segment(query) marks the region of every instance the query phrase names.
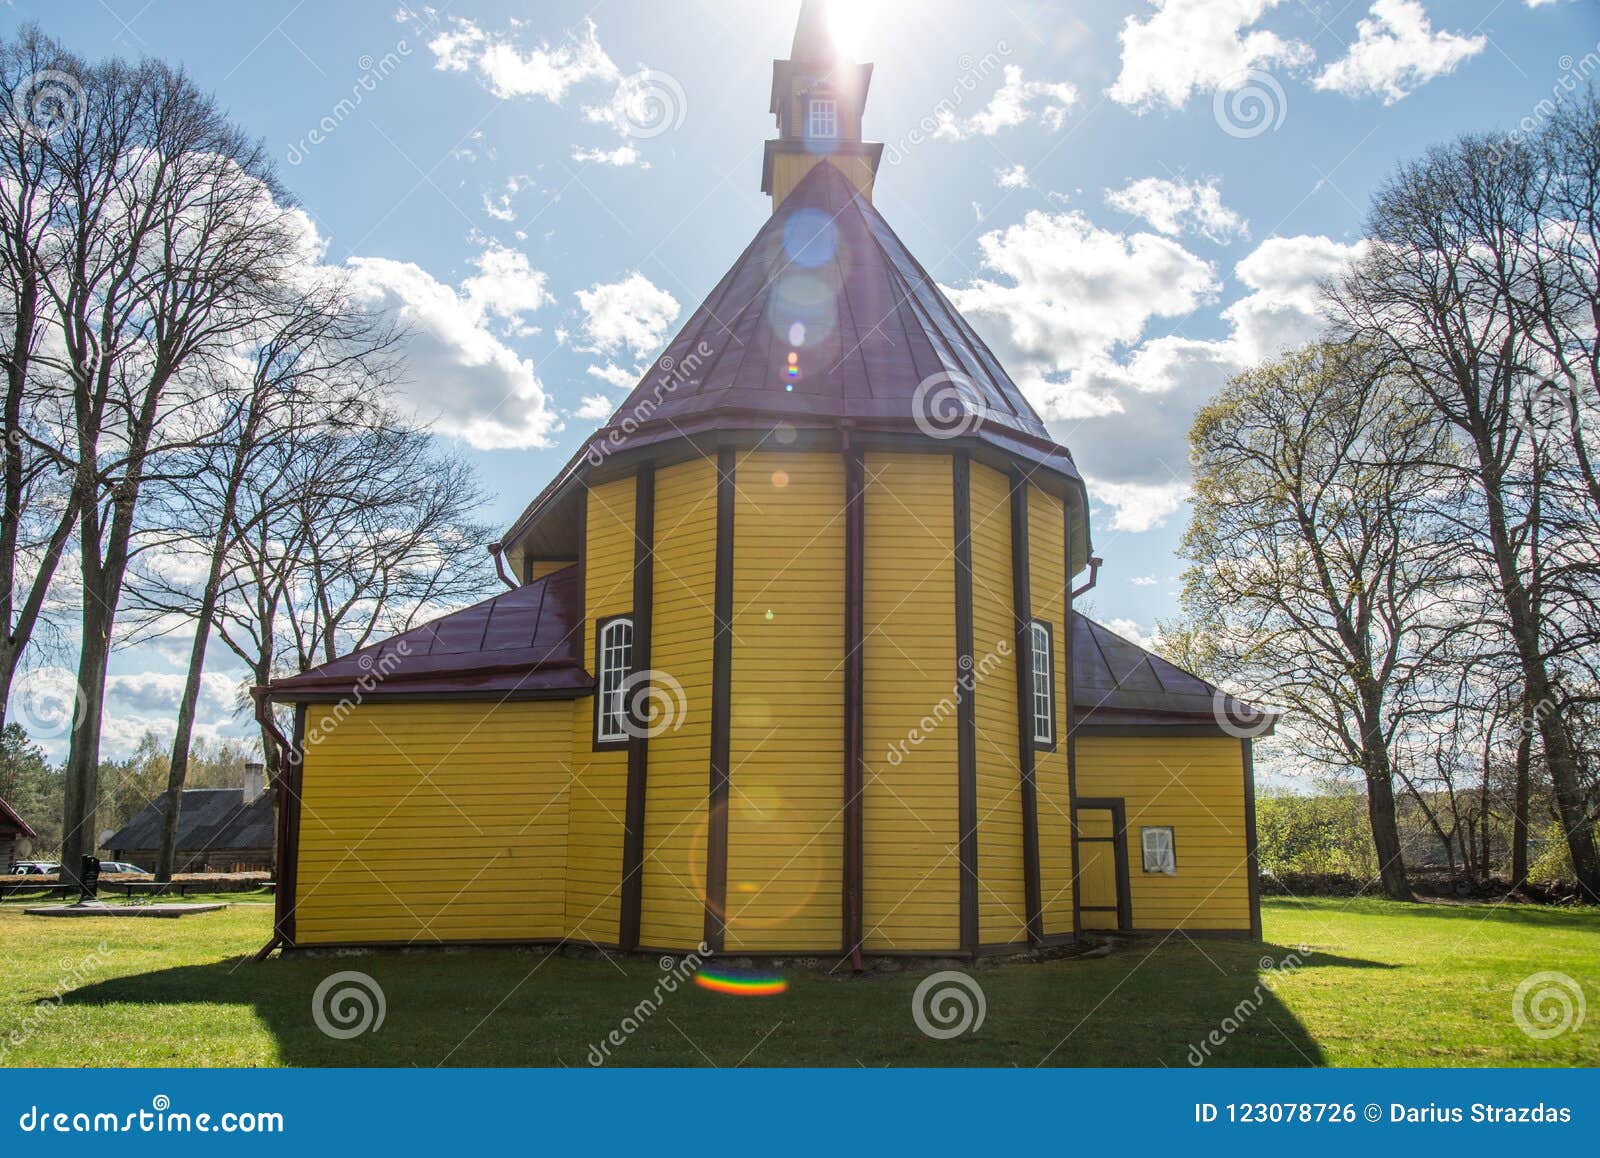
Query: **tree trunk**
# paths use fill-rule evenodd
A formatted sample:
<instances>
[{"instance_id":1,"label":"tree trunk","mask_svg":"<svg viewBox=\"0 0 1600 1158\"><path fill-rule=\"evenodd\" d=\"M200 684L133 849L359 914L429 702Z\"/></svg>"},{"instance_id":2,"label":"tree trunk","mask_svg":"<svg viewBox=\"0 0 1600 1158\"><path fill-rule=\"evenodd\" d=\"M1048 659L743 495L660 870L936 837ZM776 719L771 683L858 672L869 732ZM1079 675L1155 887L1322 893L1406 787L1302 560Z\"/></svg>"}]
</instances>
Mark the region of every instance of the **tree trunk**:
<instances>
[{"instance_id":1,"label":"tree trunk","mask_svg":"<svg viewBox=\"0 0 1600 1158\"><path fill-rule=\"evenodd\" d=\"M1369 818L1377 856L1380 880L1385 896L1398 901L1414 901L1405 868L1398 831L1393 783L1386 751L1369 749L1365 756L1364 766L1367 788Z\"/></svg>"},{"instance_id":2,"label":"tree trunk","mask_svg":"<svg viewBox=\"0 0 1600 1158\"><path fill-rule=\"evenodd\" d=\"M1528 814L1531 792L1532 735L1531 722L1523 718L1516 760L1511 849L1511 889L1517 889L1526 885L1528 876L1528 855L1529 833Z\"/></svg>"},{"instance_id":3,"label":"tree trunk","mask_svg":"<svg viewBox=\"0 0 1600 1158\"><path fill-rule=\"evenodd\" d=\"M81 856L94 853L98 845L99 759L101 716L98 705L102 704L109 657L112 613L96 596L94 588L85 583L82 619L83 634L77 677L78 698L74 708L82 704L84 711L75 710L68 758L66 763L60 876L62 883L80 883Z\"/></svg>"},{"instance_id":4,"label":"tree trunk","mask_svg":"<svg viewBox=\"0 0 1600 1158\"><path fill-rule=\"evenodd\" d=\"M166 808L163 817L160 844L154 878L162 882L170 881L175 868L176 842L183 790L186 780L193 725L195 720L212 617L214 612L220 568L214 561L203 597L196 624L185 687L180 702L165 794Z\"/></svg>"}]
</instances>

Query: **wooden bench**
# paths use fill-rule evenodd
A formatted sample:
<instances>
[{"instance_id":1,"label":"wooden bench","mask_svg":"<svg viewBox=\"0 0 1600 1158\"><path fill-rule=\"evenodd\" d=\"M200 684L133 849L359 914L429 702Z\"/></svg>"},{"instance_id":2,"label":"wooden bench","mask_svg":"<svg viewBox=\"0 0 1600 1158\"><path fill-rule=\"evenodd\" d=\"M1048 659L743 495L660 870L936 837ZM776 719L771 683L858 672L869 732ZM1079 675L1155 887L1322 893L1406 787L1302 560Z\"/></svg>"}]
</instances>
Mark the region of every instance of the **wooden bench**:
<instances>
[{"instance_id":1,"label":"wooden bench","mask_svg":"<svg viewBox=\"0 0 1600 1158\"><path fill-rule=\"evenodd\" d=\"M64 884L42 878L38 883L18 883L10 882L0 885L0 901L16 896L43 893L61 896L76 894L80 891L78 886L70 883Z\"/></svg>"},{"instance_id":2,"label":"wooden bench","mask_svg":"<svg viewBox=\"0 0 1600 1158\"><path fill-rule=\"evenodd\" d=\"M186 896L189 882L175 881L165 882L137 880L139 881L106 881L107 888L120 888L127 897L138 895L160 896L175 893L181 896Z\"/></svg>"}]
</instances>

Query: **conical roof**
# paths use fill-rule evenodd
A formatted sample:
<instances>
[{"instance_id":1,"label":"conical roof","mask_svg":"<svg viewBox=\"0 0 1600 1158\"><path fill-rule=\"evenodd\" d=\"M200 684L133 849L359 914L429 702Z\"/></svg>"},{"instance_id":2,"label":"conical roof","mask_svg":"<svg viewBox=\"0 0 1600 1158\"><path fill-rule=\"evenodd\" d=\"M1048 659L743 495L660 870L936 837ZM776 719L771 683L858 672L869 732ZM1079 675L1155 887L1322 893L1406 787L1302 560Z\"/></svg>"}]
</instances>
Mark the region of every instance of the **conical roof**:
<instances>
[{"instance_id":1,"label":"conical roof","mask_svg":"<svg viewBox=\"0 0 1600 1158\"><path fill-rule=\"evenodd\" d=\"M819 162L782 203L608 423L607 431L629 420L639 428L628 445L648 442L647 426L665 427L664 438L702 430L741 416L787 419L798 425L831 425L845 419L862 428L901 429L939 435L973 434L1077 477L1068 453L1053 442L1043 422L995 357L879 214L834 165Z\"/></svg>"}]
</instances>

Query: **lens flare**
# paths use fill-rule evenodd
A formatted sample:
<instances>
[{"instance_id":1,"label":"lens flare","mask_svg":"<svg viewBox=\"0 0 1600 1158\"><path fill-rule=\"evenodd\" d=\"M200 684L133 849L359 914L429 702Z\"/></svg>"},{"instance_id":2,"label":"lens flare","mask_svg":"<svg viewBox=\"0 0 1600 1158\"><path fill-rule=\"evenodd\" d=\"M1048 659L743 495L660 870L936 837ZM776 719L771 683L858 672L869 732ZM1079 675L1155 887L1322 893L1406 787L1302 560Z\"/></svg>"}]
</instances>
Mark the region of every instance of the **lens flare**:
<instances>
[{"instance_id":1,"label":"lens flare","mask_svg":"<svg viewBox=\"0 0 1600 1158\"><path fill-rule=\"evenodd\" d=\"M695 981L698 986L709 991L738 996L775 996L788 991L788 981L776 975L756 975L722 974L703 970L695 974Z\"/></svg>"}]
</instances>

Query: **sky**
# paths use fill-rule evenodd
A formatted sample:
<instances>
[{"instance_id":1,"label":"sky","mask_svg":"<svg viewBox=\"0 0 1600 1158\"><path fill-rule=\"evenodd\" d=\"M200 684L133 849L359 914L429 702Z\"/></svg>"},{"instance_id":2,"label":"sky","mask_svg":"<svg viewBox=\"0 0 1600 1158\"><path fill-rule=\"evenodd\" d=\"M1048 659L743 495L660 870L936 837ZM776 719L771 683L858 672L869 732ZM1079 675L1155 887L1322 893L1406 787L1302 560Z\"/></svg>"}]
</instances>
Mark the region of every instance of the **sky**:
<instances>
[{"instance_id":1,"label":"sky","mask_svg":"<svg viewBox=\"0 0 1600 1158\"><path fill-rule=\"evenodd\" d=\"M835 33L858 59L875 62L864 135L886 143L874 203L1000 357L1088 478L1095 543L1106 564L1085 608L1130 638L1146 639L1178 609L1187 508L1186 430L1196 409L1242 368L1317 335L1316 284L1359 251L1366 204L1395 166L1459 134L1535 124L1540 102L1600 74L1600 0L991 0L851 0L836 7ZM182 3L175 0L7 0L0 21L6 35L30 20L86 58L155 56L180 65L273 153L329 264L346 266L364 300L397 313L411 330L405 400L474 463L493 497L488 521L505 527L615 406L771 212L759 182L773 59L788 56L799 0L601 0L595 3ZM113 661L104 752L124 755L147 727L170 735L188 638L124 647ZM71 674L48 655L21 682L18 701L52 756L65 751L58 702ZM236 703L242 670L213 645L198 732L212 738L252 734Z\"/></svg>"}]
</instances>

